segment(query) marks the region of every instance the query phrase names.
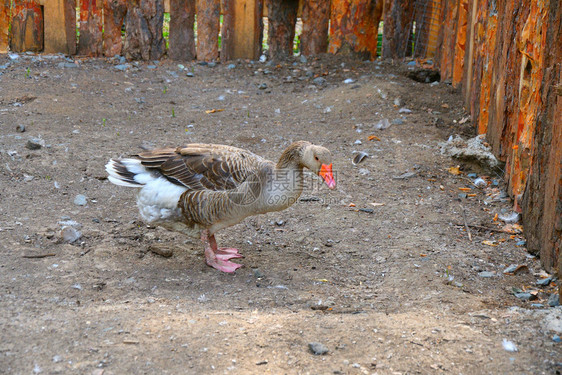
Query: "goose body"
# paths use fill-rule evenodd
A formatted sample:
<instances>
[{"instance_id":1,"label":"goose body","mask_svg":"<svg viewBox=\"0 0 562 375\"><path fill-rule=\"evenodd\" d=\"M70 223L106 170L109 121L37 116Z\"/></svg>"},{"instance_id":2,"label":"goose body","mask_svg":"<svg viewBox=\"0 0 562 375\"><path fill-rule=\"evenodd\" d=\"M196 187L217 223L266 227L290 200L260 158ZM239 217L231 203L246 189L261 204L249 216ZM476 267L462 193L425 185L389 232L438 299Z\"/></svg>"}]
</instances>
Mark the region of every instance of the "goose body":
<instances>
[{"instance_id":1,"label":"goose body","mask_svg":"<svg viewBox=\"0 0 562 375\"><path fill-rule=\"evenodd\" d=\"M217 231L238 223L248 216L285 209L298 200L303 188L303 167L308 168L323 178L330 189L336 188L331 168L331 154L326 148L300 141L292 144L285 150L276 164L249 151L231 146L208 144L189 144L183 147L158 149L142 153L131 158L111 159L106 166L110 181L117 185L140 188L137 198L137 205L143 221L192 236L200 236L205 245L206 264L226 272L232 272L242 265L228 261L241 256L236 249L228 248L218 249L214 237Z\"/></svg>"}]
</instances>

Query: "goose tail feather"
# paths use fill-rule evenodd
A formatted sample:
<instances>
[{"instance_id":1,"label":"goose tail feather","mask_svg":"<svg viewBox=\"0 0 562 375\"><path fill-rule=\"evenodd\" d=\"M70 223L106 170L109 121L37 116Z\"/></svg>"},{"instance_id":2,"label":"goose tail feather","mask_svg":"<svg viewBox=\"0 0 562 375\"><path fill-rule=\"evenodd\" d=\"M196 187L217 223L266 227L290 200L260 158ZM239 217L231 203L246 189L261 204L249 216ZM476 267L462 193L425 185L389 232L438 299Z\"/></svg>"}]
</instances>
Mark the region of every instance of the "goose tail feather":
<instances>
[{"instance_id":1,"label":"goose tail feather","mask_svg":"<svg viewBox=\"0 0 562 375\"><path fill-rule=\"evenodd\" d=\"M140 160L136 159L111 159L105 166L109 181L119 186L132 187L141 187L156 178L142 165Z\"/></svg>"}]
</instances>

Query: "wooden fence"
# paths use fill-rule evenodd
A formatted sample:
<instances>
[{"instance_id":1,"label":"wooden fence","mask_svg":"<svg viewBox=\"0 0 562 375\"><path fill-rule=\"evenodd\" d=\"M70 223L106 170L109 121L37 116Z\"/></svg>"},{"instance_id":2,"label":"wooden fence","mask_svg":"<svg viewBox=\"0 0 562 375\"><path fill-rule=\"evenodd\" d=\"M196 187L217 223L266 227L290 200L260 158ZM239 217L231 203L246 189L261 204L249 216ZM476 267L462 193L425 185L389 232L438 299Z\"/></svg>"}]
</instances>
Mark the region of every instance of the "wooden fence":
<instances>
[{"instance_id":1,"label":"wooden fence","mask_svg":"<svg viewBox=\"0 0 562 375\"><path fill-rule=\"evenodd\" d=\"M314 55L326 52L355 55L367 59L376 59L379 21L384 20L382 57L398 59L408 56L433 59L444 80L461 89L478 133L485 134L496 155L505 162L509 190L522 212L529 249L541 253L542 264L549 270L559 269L562 226L562 107L560 74L562 61L560 35L562 6L559 0L221 0L0 0L0 50L57 52L90 56L107 56L124 55L129 59L157 60L167 52L170 58L181 60L256 59L262 53L263 17L267 13L269 56L276 59L292 55L296 21L299 14L303 24L299 44L303 55ZM171 18L168 50L163 39L163 13L168 10ZM80 23L78 44L76 37L76 9L78 5ZM221 13L223 17L220 52L218 42ZM197 44L193 29L197 18Z\"/></svg>"}]
</instances>

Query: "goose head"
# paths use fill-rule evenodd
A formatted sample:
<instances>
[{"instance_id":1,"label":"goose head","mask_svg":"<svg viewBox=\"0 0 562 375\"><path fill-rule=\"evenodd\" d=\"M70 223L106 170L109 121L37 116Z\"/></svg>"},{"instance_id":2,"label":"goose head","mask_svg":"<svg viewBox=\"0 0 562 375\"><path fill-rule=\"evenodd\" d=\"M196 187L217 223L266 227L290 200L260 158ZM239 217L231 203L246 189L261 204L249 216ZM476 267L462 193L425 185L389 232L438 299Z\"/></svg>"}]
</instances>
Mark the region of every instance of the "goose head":
<instances>
[{"instance_id":1,"label":"goose head","mask_svg":"<svg viewBox=\"0 0 562 375\"><path fill-rule=\"evenodd\" d=\"M336 183L332 170L332 156L330 152L327 148L320 146L310 144L305 146L301 155L302 165L321 177L330 189L335 189Z\"/></svg>"}]
</instances>

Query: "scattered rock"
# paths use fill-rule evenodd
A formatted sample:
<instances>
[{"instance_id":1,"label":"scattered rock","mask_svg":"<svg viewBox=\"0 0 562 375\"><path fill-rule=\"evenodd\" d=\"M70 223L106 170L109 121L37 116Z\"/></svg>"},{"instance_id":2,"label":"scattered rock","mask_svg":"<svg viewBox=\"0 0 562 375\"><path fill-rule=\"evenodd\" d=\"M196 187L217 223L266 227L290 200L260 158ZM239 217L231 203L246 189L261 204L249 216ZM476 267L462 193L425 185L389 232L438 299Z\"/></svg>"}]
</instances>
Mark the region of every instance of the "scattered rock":
<instances>
[{"instance_id":1,"label":"scattered rock","mask_svg":"<svg viewBox=\"0 0 562 375\"><path fill-rule=\"evenodd\" d=\"M559 295L558 293L554 293L550 295L550 296L547 303L549 307L555 307L560 306L560 300Z\"/></svg>"},{"instance_id":2,"label":"scattered rock","mask_svg":"<svg viewBox=\"0 0 562 375\"><path fill-rule=\"evenodd\" d=\"M149 246L149 250L153 253L161 256L167 258L171 257L173 254L173 249L171 246L160 244L152 244Z\"/></svg>"},{"instance_id":3,"label":"scattered rock","mask_svg":"<svg viewBox=\"0 0 562 375\"><path fill-rule=\"evenodd\" d=\"M187 72L186 75L188 77L194 77L194 73L192 72Z\"/></svg>"},{"instance_id":4,"label":"scattered rock","mask_svg":"<svg viewBox=\"0 0 562 375\"><path fill-rule=\"evenodd\" d=\"M484 144L484 136L482 135L472 138L467 141L458 135L454 137L451 136L447 142L440 143L439 145L441 149L441 154L448 155L454 158L468 162L473 162L485 167L491 168L495 168L499 165L498 161L491 151L490 145Z\"/></svg>"},{"instance_id":5,"label":"scattered rock","mask_svg":"<svg viewBox=\"0 0 562 375\"><path fill-rule=\"evenodd\" d=\"M63 241L70 243L74 243L76 241L81 238L82 234L71 226L64 226L61 230L60 235Z\"/></svg>"},{"instance_id":6,"label":"scattered rock","mask_svg":"<svg viewBox=\"0 0 562 375\"><path fill-rule=\"evenodd\" d=\"M505 350L509 352L517 352L518 350L516 346L513 342L503 338L502 345L504 349Z\"/></svg>"},{"instance_id":7,"label":"scattered rock","mask_svg":"<svg viewBox=\"0 0 562 375\"><path fill-rule=\"evenodd\" d=\"M495 272L483 271L478 273L478 276L484 278L491 278L496 276L496 274Z\"/></svg>"},{"instance_id":8,"label":"scattered rock","mask_svg":"<svg viewBox=\"0 0 562 375\"><path fill-rule=\"evenodd\" d=\"M301 63L303 63L303 64L308 62L307 58L305 58L307 57L301 54L299 58Z\"/></svg>"},{"instance_id":9,"label":"scattered rock","mask_svg":"<svg viewBox=\"0 0 562 375\"><path fill-rule=\"evenodd\" d=\"M42 144L41 144L40 140L34 139L30 139L32 140L28 140L25 146L27 149L32 150L38 150L42 148Z\"/></svg>"},{"instance_id":10,"label":"scattered rock","mask_svg":"<svg viewBox=\"0 0 562 375\"><path fill-rule=\"evenodd\" d=\"M87 203L87 198L85 195L79 194L78 196L77 194L74 200L74 204L80 206L85 206Z\"/></svg>"},{"instance_id":11,"label":"scattered rock","mask_svg":"<svg viewBox=\"0 0 562 375\"><path fill-rule=\"evenodd\" d=\"M401 118L397 118L392 120L392 124L396 125L400 125L404 124L404 120Z\"/></svg>"},{"instance_id":12,"label":"scattered rock","mask_svg":"<svg viewBox=\"0 0 562 375\"><path fill-rule=\"evenodd\" d=\"M26 129L25 126L26 125L20 124L16 126L16 131L21 133L25 132Z\"/></svg>"},{"instance_id":13,"label":"scattered rock","mask_svg":"<svg viewBox=\"0 0 562 375\"><path fill-rule=\"evenodd\" d=\"M389 128L391 125L390 121L386 118L384 118L380 120L374 125L376 129L381 130L383 130Z\"/></svg>"},{"instance_id":14,"label":"scattered rock","mask_svg":"<svg viewBox=\"0 0 562 375\"><path fill-rule=\"evenodd\" d=\"M236 68L236 65L232 63L228 65L227 68L227 69L231 70Z\"/></svg>"},{"instance_id":15,"label":"scattered rock","mask_svg":"<svg viewBox=\"0 0 562 375\"><path fill-rule=\"evenodd\" d=\"M399 113L405 113L407 114L412 113L412 110L411 110L407 108L404 107L399 109Z\"/></svg>"},{"instance_id":16,"label":"scattered rock","mask_svg":"<svg viewBox=\"0 0 562 375\"><path fill-rule=\"evenodd\" d=\"M121 64L114 66L115 69L121 71L125 71L130 68L130 65L128 64Z\"/></svg>"},{"instance_id":17,"label":"scattered rock","mask_svg":"<svg viewBox=\"0 0 562 375\"><path fill-rule=\"evenodd\" d=\"M398 180L404 180L408 179L417 175L417 172L406 172L401 175L397 176L393 176L392 178Z\"/></svg>"},{"instance_id":18,"label":"scattered rock","mask_svg":"<svg viewBox=\"0 0 562 375\"><path fill-rule=\"evenodd\" d=\"M262 273L258 268L254 268L253 271L254 277L258 279L263 279L265 276L266 275Z\"/></svg>"},{"instance_id":19,"label":"scattered rock","mask_svg":"<svg viewBox=\"0 0 562 375\"><path fill-rule=\"evenodd\" d=\"M524 271L528 271L528 267L525 265L516 264L512 264L503 271L504 274L514 274L514 275Z\"/></svg>"},{"instance_id":20,"label":"scattered rock","mask_svg":"<svg viewBox=\"0 0 562 375\"><path fill-rule=\"evenodd\" d=\"M552 279L552 277L546 277L548 278L541 279L537 281L536 282L537 285L542 286L547 286L551 283Z\"/></svg>"},{"instance_id":21,"label":"scattered rock","mask_svg":"<svg viewBox=\"0 0 562 375\"><path fill-rule=\"evenodd\" d=\"M349 78L347 79L346 79L342 82L346 84L351 84L355 82L353 79Z\"/></svg>"},{"instance_id":22,"label":"scattered rock","mask_svg":"<svg viewBox=\"0 0 562 375\"><path fill-rule=\"evenodd\" d=\"M520 214L515 212L513 212L506 214L502 214L498 216L498 218L506 223L517 223L520 219Z\"/></svg>"},{"instance_id":23,"label":"scattered rock","mask_svg":"<svg viewBox=\"0 0 562 375\"><path fill-rule=\"evenodd\" d=\"M529 301L537 299L538 298L534 295L530 293L524 292L520 292L522 293L516 293L514 294L516 298L517 298L524 301Z\"/></svg>"},{"instance_id":24,"label":"scattered rock","mask_svg":"<svg viewBox=\"0 0 562 375\"><path fill-rule=\"evenodd\" d=\"M258 85L258 89L263 90L267 89L267 87L268 87L266 83L262 83Z\"/></svg>"},{"instance_id":25,"label":"scattered rock","mask_svg":"<svg viewBox=\"0 0 562 375\"><path fill-rule=\"evenodd\" d=\"M329 350L324 344L317 342L312 342L308 344L310 351L315 355L323 355L328 353L330 351Z\"/></svg>"},{"instance_id":26,"label":"scattered rock","mask_svg":"<svg viewBox=\"0 0 562 375\"><path fill-rule=\"evenodd\" d=\"M327 85L327 82L325 78L321 77L316 77L318 78L313 79L313 83L318 86L323 87Z\"/></svg>"}]
</instances>

